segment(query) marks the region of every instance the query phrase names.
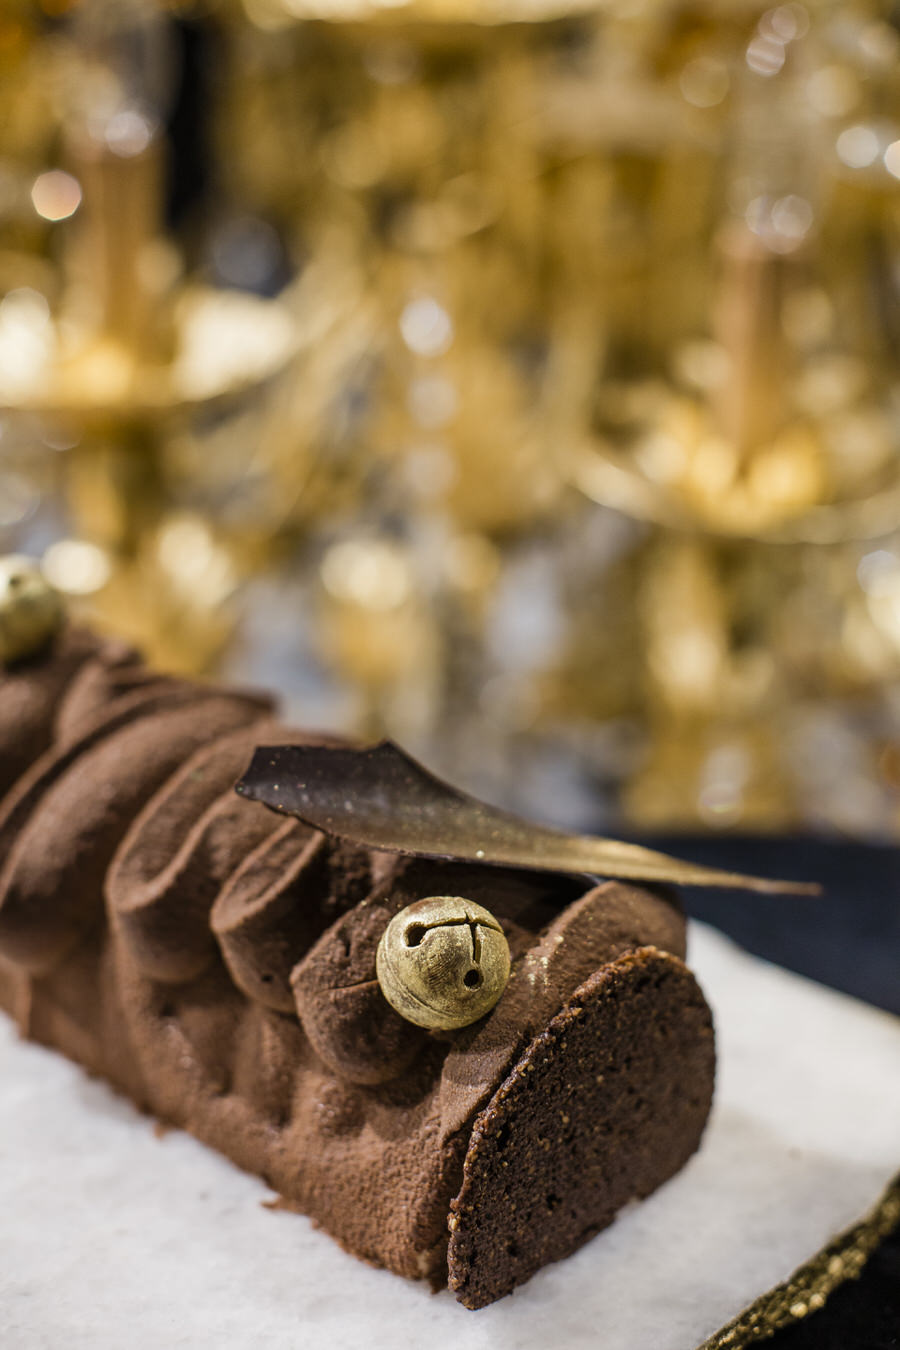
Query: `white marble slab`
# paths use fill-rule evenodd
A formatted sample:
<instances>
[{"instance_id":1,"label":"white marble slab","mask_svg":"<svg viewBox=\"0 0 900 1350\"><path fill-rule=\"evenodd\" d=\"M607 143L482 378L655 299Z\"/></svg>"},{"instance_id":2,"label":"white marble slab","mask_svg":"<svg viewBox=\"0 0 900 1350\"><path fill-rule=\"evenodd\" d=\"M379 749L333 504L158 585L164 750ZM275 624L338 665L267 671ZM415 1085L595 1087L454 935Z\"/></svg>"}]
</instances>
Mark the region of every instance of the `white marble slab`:
<instances>
[{"instance_id":1,"label":"white marble slab","mask_svg":"<svg viewBox=\"0 0 900 1350\"><path fill-rule=\"evenodd\" d=\"M439 1295L354 1261L302 1217L266 1210L264 1186L177 1131L155 1138L152 1123L59 1056L18 1041L9 1022L0 1016L0 1342L4 1350L176 1350L297 1350L313 1346L336 1350L521 1350L550 1346L578 1350L689 1350L868 1208L900 1164L900 1021L747 956L708 929L693 929L691 959L716 1013L720 1069L715 1110L701 1151L678 1177L567 1261L546 1269L513 1296L476 1314L462 1309L447 1292Z\"/></svg>"}]
</instances>

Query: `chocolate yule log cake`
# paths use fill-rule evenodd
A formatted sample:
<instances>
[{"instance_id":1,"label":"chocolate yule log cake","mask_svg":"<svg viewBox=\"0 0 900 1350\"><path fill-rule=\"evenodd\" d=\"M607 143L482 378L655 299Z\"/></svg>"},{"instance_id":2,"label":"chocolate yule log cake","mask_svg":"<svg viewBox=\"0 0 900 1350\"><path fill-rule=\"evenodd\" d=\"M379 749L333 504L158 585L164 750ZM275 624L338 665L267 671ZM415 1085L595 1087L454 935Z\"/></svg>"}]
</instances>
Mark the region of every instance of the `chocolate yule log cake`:
<instances>
[{"instance_id":1,"label":"chocolate yule log cake","mask_svg":"<svg viewBox=\"0 0 900 1350\"><path fill-rule=\"evenodd\" d=\"M280 725L267 698L153 673L128 645L69 626L34 565L14 558L0 577L0 1000L26 1036L62 1051L164 1122L182 1127L256 1175L360 1258L454 1292L471 1309L491 1303L607 1226L625 1203L648 1195L681 1168L699 1145L714 1090L714 1042L709 1008L684 959L686 919L668 879L775 889L778 885L706 871L625 844L569 836L516 820L442 784L389 744L366 750Z\"/></svg>"}]
</instances>

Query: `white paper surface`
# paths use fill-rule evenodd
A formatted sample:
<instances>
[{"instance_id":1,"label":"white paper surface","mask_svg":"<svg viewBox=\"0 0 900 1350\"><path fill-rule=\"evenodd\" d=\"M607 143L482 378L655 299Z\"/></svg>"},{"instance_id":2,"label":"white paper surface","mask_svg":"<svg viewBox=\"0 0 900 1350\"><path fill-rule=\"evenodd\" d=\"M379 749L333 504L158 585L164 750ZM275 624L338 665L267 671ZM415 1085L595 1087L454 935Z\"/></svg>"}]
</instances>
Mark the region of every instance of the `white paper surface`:
<instances>
[{"instance_id":1,"label":"white paper surface","mask_svg":"<svg viewBox=\"0 0 900 1350\"><path fill-rule=\"evenodd\" d=\"M266 1187L178 1131L155 1137L152 1122L58 1055L19 1041L9 1021L0 1015L0 1342L4 1350L176 1350L302 1350L423 1350L547 1350L689 1350L868 1209L900 1164L900 1021L746 955L709 929L694 925L690 957L716 1016L719 1062L716 1106L700 1152L678 1176L568 1260L545 1269L513 1296L475 1314L439 1294L357 1262L302 1217L263 1209Z\"/></svg>"}]
</instances>

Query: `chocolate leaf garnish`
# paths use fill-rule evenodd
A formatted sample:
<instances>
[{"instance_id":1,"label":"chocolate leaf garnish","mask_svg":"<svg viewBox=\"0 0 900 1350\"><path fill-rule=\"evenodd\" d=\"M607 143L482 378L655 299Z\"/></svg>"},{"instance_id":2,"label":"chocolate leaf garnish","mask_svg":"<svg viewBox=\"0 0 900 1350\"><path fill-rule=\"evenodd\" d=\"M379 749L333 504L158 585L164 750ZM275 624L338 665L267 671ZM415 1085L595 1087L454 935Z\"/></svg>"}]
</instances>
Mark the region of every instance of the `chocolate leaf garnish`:
<instances>
[{"instance_id":1,"label":"chocolate leaf garnish","mask_svg":"<svg viewBox=\"0 0 900 1350\"><path fill-rule=\"evenodd\" d=\"M236 792L282 813L295 816L314 828L365 847L412 855L572 874L588 874L623 879L746 889L766 893L817 894L821 888L815 884L757 878L682 861L634 844L599 837L570 834L523 819L481 801L441 781L389 740L367 748L292 745L258 748Z\"/></svg>"}]
</instances>

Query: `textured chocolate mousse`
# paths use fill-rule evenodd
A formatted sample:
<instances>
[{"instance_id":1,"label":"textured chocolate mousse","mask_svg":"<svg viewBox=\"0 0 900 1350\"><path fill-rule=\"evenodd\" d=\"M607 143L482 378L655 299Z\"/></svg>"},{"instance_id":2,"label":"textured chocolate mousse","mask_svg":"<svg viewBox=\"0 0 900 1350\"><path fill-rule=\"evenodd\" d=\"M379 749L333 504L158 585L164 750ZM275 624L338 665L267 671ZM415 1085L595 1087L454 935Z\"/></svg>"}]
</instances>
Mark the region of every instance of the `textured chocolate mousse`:
<instances>
[{"instance_id":1,"label":"textured chocolate mousse","mask_svg":"<svg viewBox=\"0 0 900 1350\"><path fill-rule=\"evenodd\" d=\"M155 675L126 646L69 628L43 653L0 673L0 999L26 1036L59 1049L109 1081L160 1120L182 1127L253 1172L360 1258L455 1291L465 1305L481 1308L585 1242L633 1198L645 1196L676 1172L698 1146L713 1094L714 1052L710 1013L684 961L685 923L675 892L663 888L392 853L339 840L234 793L256 747L329 742L278 724L263 697ZM459 896L490 911L503 928L512 961L510 979L492 1011L459 1031L431 1031L408 1022L386 1002L376 977L376 948L389 921L406 905L432 896Z\"/></svg>"}]
</instances>

